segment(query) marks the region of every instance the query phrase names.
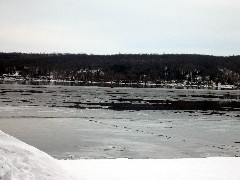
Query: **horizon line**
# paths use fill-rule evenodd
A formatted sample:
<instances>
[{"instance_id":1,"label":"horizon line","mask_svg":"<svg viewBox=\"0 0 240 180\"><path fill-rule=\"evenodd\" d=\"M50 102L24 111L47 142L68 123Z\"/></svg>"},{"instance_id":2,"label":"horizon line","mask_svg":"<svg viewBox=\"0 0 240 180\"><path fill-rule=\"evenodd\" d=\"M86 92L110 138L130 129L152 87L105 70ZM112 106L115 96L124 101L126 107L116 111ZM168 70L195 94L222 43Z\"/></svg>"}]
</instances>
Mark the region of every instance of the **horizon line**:
<instances>
[{"instance_id":1,"label":"horizon line","mask_svg":"<svg viewBox=\"0 0 240 180\"><path fill-rule=\"evenodd\" d=\"M234 55L216 55L210 54L186 53L124 53L118 52L120 53L101 54L87 53L81 52L77 53L67 52L19 52L15 51L7 52L3 52L1 51L0 53L9 54L15 54L13 53L22 54L53 54L70 55L85 55L92 56L90 55L97 56L106 56L123 55L191 55L206 56L223 57L231 57L240 56L240 54L238 55L232 54Z\"/></svg>"}]
</instances>

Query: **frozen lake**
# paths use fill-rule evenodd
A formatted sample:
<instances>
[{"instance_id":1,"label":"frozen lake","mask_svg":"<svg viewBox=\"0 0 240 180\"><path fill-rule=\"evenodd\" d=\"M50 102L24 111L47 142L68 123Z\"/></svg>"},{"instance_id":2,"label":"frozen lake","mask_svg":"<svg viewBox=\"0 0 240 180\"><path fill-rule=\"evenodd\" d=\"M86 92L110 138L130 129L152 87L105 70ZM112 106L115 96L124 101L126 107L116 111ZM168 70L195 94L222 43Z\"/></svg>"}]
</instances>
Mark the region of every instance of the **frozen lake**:
<instances>
[{"instance_id":1,"label":"frozen lake","mask_svg":"<svg viewBox=\"0 0 240 180\"><path fill-rule=\"evenodd\" d=\"M74 86L34 86L13 84L9 85L4 84L0 84L0 129L5 132L45 152L58 159L69 158L169 158L196 157L225 156L240 156L240 110L238 104L240 101L240 91L195 90L151 89L117 88L84 87Z\"/></svg>"}]
</instances>

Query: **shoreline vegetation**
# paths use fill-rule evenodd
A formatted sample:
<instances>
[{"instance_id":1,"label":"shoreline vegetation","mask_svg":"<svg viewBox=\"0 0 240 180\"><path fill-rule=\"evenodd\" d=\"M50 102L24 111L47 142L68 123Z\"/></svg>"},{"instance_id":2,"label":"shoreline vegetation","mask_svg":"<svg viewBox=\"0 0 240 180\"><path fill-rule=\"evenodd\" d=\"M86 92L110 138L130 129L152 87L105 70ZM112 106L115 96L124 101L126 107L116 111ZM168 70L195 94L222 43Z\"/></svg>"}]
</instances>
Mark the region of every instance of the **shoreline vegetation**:
<instances>
[{"instance_id":1,"label":"shoreline vegetation","mask_svg":"<svg viewBox=\"0 0 240 180\"><path fill-rule=\"evenodd\" d=\"M188 89L240 89L240 56L227 56L229 57L191 54L124 54L106 55L66 54L54 53L50 54L24 53L0 53L0 83L8 83L15 82L23 84L40 84L84 86L122 87L151 88L165 88Z\"/></svg>"}]
</instances>

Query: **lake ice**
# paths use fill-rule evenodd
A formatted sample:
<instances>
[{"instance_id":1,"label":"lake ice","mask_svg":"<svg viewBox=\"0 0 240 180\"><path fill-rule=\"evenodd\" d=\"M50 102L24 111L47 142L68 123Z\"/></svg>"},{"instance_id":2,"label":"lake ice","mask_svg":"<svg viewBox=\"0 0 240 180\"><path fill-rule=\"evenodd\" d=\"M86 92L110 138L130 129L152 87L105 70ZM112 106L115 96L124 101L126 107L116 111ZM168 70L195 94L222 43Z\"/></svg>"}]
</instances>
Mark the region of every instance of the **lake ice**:
<instances>
[{"instance_id":1,"label":"lake ice","mask_svg":"<svg viewBox=\"0 0 240 180\"><path fill-rule=\"evenodd\" d=\"M120 98L137 99L137 98L157 100L162 99L182 99L219 100L224 101L228 100L239 101L239 91L188 90L146 89L120 88L79 87L69 86L42 86L12 85L0 84L0 129L5 132L45 152L58 159L103 158L176 158L225 156L229 157L240 156L240 122L239 111L187 110L124 110L118 111L97 105L97 103L106 102L110 102L117 103L112 99ZM73 102L87 102L94 103L93 107L88 105L86 108L72 108Z\"/></svg>"}]
</instances>

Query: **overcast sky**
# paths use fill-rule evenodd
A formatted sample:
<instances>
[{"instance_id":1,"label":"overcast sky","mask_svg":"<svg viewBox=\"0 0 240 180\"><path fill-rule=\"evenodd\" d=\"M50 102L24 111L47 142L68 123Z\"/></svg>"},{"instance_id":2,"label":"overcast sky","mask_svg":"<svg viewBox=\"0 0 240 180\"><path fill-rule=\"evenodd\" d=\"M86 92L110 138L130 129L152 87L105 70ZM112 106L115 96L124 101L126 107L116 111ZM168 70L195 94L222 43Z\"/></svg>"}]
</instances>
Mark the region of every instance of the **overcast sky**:
<instances>
[{"instance_id":1,"label":"overcast sky","mask_svg":"<svg viewBox=\"0 0 240 180\"><path fill-rule=\"evenodd\" d=\"M47 52L101 54L132 53L190 53L220 55L227 55L240 54L240 0L0 0L0 52Z\"/></svg>"}]
</instances>

